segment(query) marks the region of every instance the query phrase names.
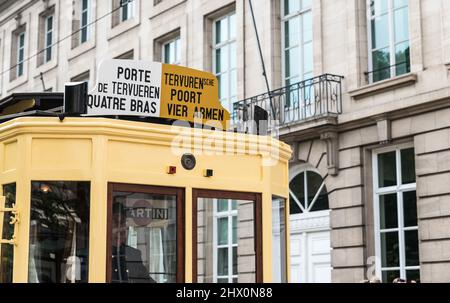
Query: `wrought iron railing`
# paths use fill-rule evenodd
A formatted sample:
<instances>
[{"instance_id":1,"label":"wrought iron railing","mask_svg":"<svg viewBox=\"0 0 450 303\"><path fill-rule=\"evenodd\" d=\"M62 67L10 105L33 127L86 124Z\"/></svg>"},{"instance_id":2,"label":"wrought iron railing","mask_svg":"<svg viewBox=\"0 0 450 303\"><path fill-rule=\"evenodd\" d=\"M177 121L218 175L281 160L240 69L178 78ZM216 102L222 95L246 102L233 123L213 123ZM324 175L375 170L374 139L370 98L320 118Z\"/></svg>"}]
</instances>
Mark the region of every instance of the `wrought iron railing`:
<instances>
[{"instance_id":1,"label":"wrought iron railing","mask_svg":"<svg viewBox=\"0 0 450 303\"><path fill-rule=\"evenodd\" d=\"M270 125L286 126L315 118L342 113L342 91L341 82L344 77L331 74L325 74L306 80L275 90L234 103L232 116L234 128L240 131L248 131L244 125L248 122L254 122L260 120L267 120L270 130Z\"/></svg>"}]
</instances>

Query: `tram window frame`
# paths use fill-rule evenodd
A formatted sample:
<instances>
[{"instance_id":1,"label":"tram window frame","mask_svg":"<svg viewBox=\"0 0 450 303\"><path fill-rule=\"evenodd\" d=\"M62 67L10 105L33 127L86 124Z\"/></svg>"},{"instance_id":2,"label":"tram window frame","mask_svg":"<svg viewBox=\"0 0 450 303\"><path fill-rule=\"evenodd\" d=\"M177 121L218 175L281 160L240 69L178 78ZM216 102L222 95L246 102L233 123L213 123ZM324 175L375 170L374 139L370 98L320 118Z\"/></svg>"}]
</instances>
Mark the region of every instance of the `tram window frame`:
<instances>
[{"instance_id":1,"label":"tram window frame","mask_svg":"<svg viewBox=\"0 0 450 303\"><path fill-rule=\"evenodd\" d=\"M220 199L235 200L252 201L253 203L254 236L255 254L255 283L263 283L263 249L262 226L262 195L259 193L236 192L219 190L197 189L192 189L192 278L194 283L198 283L198 204L198 199Z\"/></svg>"},{"instance_id":2,"label":"tram window frame","mask_svg":"<svg viewBox=\"0 0 450 303\"><path fill-rule=\"evenodd\" d=\"M177 253L176 262L176 283L185 283L185 209L184 205L185 201L185 192L183 188L146 185L142 185L123 183L108 183L107 225L106 256L112 256L112 238L113 216L113 192L128 192L159 195L172 195L176 196L176 249ZM107 257L106 264L106 283L112 283L112 258Z\"/></svg>"}]
</instances>

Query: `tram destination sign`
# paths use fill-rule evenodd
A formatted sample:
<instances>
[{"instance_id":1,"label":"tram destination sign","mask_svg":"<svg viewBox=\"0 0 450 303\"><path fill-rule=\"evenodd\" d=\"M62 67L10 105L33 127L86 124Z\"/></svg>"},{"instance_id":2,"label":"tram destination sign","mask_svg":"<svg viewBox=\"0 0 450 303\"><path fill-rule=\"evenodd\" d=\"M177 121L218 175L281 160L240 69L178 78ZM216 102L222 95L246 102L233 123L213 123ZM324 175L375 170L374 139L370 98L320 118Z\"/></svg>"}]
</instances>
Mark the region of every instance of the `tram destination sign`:
<instances>
[{"instance_id":1,"label":"tram destination sign","mask_svg":"<svg viewBox=\"0 0 450 303\"><path fill-rule=\"evenodd\" d=\"M225 129L230 116L229 112L221 106L218 96L218 80L213 74L185 67L148 61L111 59L102 61L99 67L98 72L97 82L94 88L88 95L87 116L119 115L156 117L196 122L201 118L202 123L217 127L220 126Z\"/></svg>"}]
</instances>

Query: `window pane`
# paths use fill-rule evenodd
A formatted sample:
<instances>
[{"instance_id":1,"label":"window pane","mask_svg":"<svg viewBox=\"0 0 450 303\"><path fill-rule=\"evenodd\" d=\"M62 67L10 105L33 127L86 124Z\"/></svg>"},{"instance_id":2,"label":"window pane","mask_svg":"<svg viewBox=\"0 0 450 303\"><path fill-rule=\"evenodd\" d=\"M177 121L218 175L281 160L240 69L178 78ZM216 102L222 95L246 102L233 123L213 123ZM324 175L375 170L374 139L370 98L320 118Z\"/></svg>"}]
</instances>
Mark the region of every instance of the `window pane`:
<instances>
[{"instance_id":1,"label":"window pane","mask_svg":"<svg viewBox=\"0 0 450 303\"><path fill-rule=\"evenodd\" d=\"M230 69L233 69L237 67L236 61L237 63L237 58L236 43L232 43L231 45L230 43Z\"/></svg>"},{"instance_id":2,"label":"window pane","mask_svg":"<svg viewBox=\"0 0 450 303\"><path fill-rule=\"evenodd\" d=\"M1 244L0 247L1 251L0 252L1 259L0 260L0 283L12 283L13 267L13 251L14 247L13 245ZM0 207L11 208L15 205L16 191L16 184L9 184L3 186L3 196L5 196L5 205L0 205ZM9 224L11 219L11 212L4 212L0 214L3 218L3 222L1 238L7 240L12 239L14 232L14 225Z\"/></svg>"},{"instance_id":3,"label":"window pane","mask_svg":"<svg viewBox=\"0 0 450 303\"><path fill-rule=\"evenodd\" d=\"M325 210L329 209L329 204L327 191L325 185L316 201L312 207L310 211L318 211Z\"/></svg>"},{"instance_id":4,"label":"window pane","mask_svg":"<svg viewBox=\"0 0 450 303\"><path fill-rule=\"evenodd\" d=\"M273 278L273 283L282 283L286 282L286 247L285 212L285 200L280 198L272 198L272 252L273 260L272 264Z\"/></svg>"},{"instance_id":5,"label":"window pane","mask_svg":"<svg viewBox=\"0 0 450 303\"><path fill-rule=\"evenodd\" d=\"M389 29L388 14L385 14L378 17L376 17L371 21L372 41L372 49L376 49L383 48L389 45Z\"/></svg>"},{"instance_id":6,"label":"window pane","mask_svg":"<svg viewBox=\"0 0 450 303\"><path fill-rule=\"evenodd\" d=\"M303 42L307 42L312 41L312 13L310 12L303 14Z\"/></svg>"},{"instance_id":7,"label":"window pane","mask_svg":"<svg viewBox=\"0 0 450 303\"><path fill-rule=\"evenodd\" d=\"M405 42L399 44L395 46L396 54L395 52L396 68L396 75L400 75L411 72L410 71L410 51L409 42Z\"/></svg>"},{"instance_id":8,"label":"window pane","mask_svg":"<svg viewBox=\"0 0 450 303\"><path fill-rule=\"evenodd\" d=\"M394 24L395 42L402 42L406 40L409 40L408 19L408 8L406 7L404 8L395 10L394 13Z\"/></svg>"},{"instance_id":9,"label":"window pane","mask_svg":"<svg viewBox=\"0 0 450 303\"><path fill-rule=\"evenodd\" d=\"M290 49L285 52L285 60L286 64L285 68L286 78L288 78L299 75L300 70L299 49L299 47L295 47Z\"/></svg>"},{"instance_id":10,"label":"window pane","mask_svg":"<svg viewBox=\"0 0 450 303\"><path fill-rule=\"evenodd\" d=\"M175 42L175 47L176 51L175 58L174 64L175 63L179 64L181 60L181 39L179 38L177 38Z\"/></svg>"},{"instance_id":11,"label":"window pane","mask_svg":"<svg viewBox=\"0 0 450 303\"><path fill-rule=\"evenodd\" d=\"M19 39L20 46L18 47L23 47L24 45L25 34L20 34Z\"/></svg>"},{"instance_id":12,"label":"window pane","mask_svg":"<svg viewBox=\"0 0 450 303\"><path fill-rule=\"evenodd\" d=\"M382 263L382 267L399 267L399 247L398 232L389 232L387 233L381 233L381 245Z\"/></svg>"},{"instance_id":13,"label":"window pane","mask_svg":"<svg viewBox=\"0 0 450 303\"><path fill-rule=\"evenodd\" d=\"M233 244L237 244L237 216L233 216L232 221L232 229L233 233L232 234L232 242Z\"/></svg>"},{"instance_id":14,"label":"window pane","mask_svg":"<svg viewBox=\"0 0 450 303\"><path fill-rule=\"evenodd\" d=\"M400 276L400 272L397 270L393 270L395 271L383 271L382 274L382 282L385 283L392 283L394 279L399 278Z\"/></svg>"},{"instance_id":15,"label":"window pane","mask_svg":"<svg viewBox=\"0 0 450 303\"><path fill-rule=\"evenodd\" d=\"M298 175L290 182L289 187L292 192L299 201L304 208L305 206L305 200L304 193L305 195L304 183L305 173L303 172Z\"/></svg>"},{"instance_id":16,"label":"window pane","mask_svg":"<svg viewBox=\"0 0 450 303\"><path fill-rule=\"evenodd\" d=\"M416 195L416 191L411 191L413 192L404 192L403 195L403 202L404 222L404 226L406 227L417 226L417 214Z\"/></svg>"},{"instance_id":17,"label":"window pane","mask_svg":"<svg viewBox=\"0 0 450 303\"><path fill-rule=\"evenodd\" d=\"M199 283L211 283L220 279L231 278L239 277L239 282L247 283L256 282L256 276L255 224L254 213L254 201L242 200L236 200L237 204L237 210L233 210L233 213L218 213L214 211L215 198L197 198L197 264L197 278ZM220 232L221 225L225 231ZM246 265L241 268L239 264ZM225 236L227 241L222 241ZM219 244L224 242L225 246Z\"/></svg>"},{"instance_id":18,"label":"window pane","mask_svg":"<svg viewBox=\"0 0 450 303\"><path fill-rule=\"evenodd\" d=\"M407 270L406 272L407 280L410 281L414 280L415 282L420 283L420 270Z\"/></svg>"},{"instance_id":19,"label":"window pane","mask_svg":"<svg viewBox=\"0 0 450 303\"><path fill-rule=\"evenodd\" d=\"M300 10L300 0L285 0L284 3L284 9L285 15L288 15L292 13Z\"/></svg>"},{"instance_id":20,"label":"window pane","mask_svg":"<svg viewBox=\"0 0 450 303\"><path fill-rule=\"evenodd\" d=\"M224 217L226 218L219 218L217 221L217 229L218 245L227 245L228 243L228 217Z\"/></svg>"},{"instance_id":21,"label":"window pane","mask_svg":"<svg viewBox=\"0 0 450 303\"><path fill-rule=\"evenodd\" d=\"M220 276L228 276L228 247L224 247L226 248L218 248L217 257L217 274Z\"/></svg>"},{"instance_id":22,"label":"window pane","mask_svg":"<svg viewBox=\"0 0 450 303\"><path fill-rule=\"evenodd\" d=\"M294 214L302 213L301 209L295 201L293 197L292 196L291 194L290 196L290 213L291 215Z\"/></svg>"},{"instance_id":23,"label":"window pane","mask_svg":"<svg viewBox=\"0 0 450 303\"><path fill-rule=\"evenodd\" d=\"M418 233L417 229L412 231L405 231L405 250L406 266L419 266L419 252L418 237Z\"/></svg>"},{"instance_id":24,"label":"window pane","mask_svg":"<svg viewBox=\"0 0 450 303\"><path fill-rule=\"evenodd\" d=\"M374 82L379 81L390 78L391 73L390 70L390 57L389 50L390 49L387 48L379 50L373 52L372 54L372 58L373 78Z\"/></svg>"},{"instance_id":25,"label":"window pane","mask_svg":"<svg viewBox=\"0 0 450 303\"><path fill-rule=\"evenodd\" d=\"M216 37L215 41L217 45L218 44L228 40L228 18L223 18L223 19L216 21L215 26L216 26L215 35L216 33Z\"/></svg>"},{"instance_id":26,"label":"window pane","mask_svg":"<svg viewBox=\"0 0 450 303\"><path fill-rule=\"evenodd\" d=\"M230 25L229 34L229 39L234 39L236 36L236 16L237 15L233 14L229 16L229 27Z\"/></svg>"},{"instance_id":27,"label":"window pane","mask_svg":"<svg viewBox=\"0 0 450 303\"><path fill-rule=\"evenodd\" d=\"M176 281L177 265L177 204L175 195L169 195L129 192L113 192L111 244L112 259L111 264L112 282L123 283L172 283Z\"/></svg>"},{"instance_id":28,"label":"window pane","mask_svg":"<svg viewBox=\"0 0 450 303\"><path fill-rule=\"evenodd\" d=\"M408 5L408 0L393 0L394 2L394 8L398 8L403 6Z\"/></svg>"},{"instance_id":29,"label":"window pane","mask_svg":"<svg viewBox=\"0 0 450 303\"><path fill-rule=\"evenodd\" d=\"M401 162L402 180L402 184L414 183L416 181L415 170L415 160L414 149L411 148L407 149L401 150Z\"/></svg>"},{"instance_id":30,"label":"window pane","mask_svg":"<svg viewBox=\"0 0 450 303\"><path fill-rule=\"evenodd\" d=\"M311 5L312 0L302 0L302 9L306 9L312 6Z\"/></svg>"},{"instance_id":31,"label":"window pane","mask_svg":"<svg viewBox=\"0 0 450 303\"><path fill-rule=\"evenodd\" d=\"M398 228L397 203L397 194L390 194L388 195L383 195L379 197L380 201L380 229Z\"/></svg>"},{"instance_id":32,"label":"window pane","mask_svg":"<svg viewBox=\"0 0 450 303\"><path fill-rule=\"evenodd\" d=\"M371 14L372 15L377 15L387 11L388 7L388 0L372 0L370 4Z\"/></svg>"},{"instance_id":33,"label":"window pane","mask_svg":"<svg viewBox=\"0 0 450 303\"><path fill-rule=\"evenodd\" d=\"M304 45L304 50L303 48L304 53L303 64L304 64L304 68L303 72L311 72L313 69L313 54L312 43L308 43Z\"/></svg>"},{"instance_id":34,"label":"window pane","mask_svg":"<svg viewBox=\"0 0 450 303\"><path fill-rule=\"evenodd\" d=\"M228 278L218 278L217 281L217 283L228 283Z\"/></svg>"},{"instance_id":35,"label":"window pane","mask_svg":"<svg viewBox=\"0 0 450 303\"><path fill-rule=\"evenodd\" d=\"M231 200L232 206L231 204L232 209L231 207L232 210L237 210L237 200Z\"/></svg>"},{"instance_id":36,"label":"window pane","mask_svg":"<svg viewBox=\"0 0 450 303\"><path fill-rule=\"evenodd\" d=\"M232 274L235 275L239 274L238 273L238 260L237 249L238 249L236 246L232 248L232 254L233 270Z\"/></svg>"},{"instance_id":37,"label":"window pane","mask_svg":"<svg viewBox=\"0 0 450 303\"><path fill-rule=\"evenodd\" d=\"M170 52L170 43L164 45L164 63L170 64L171 63Z\"/></svg>"},{"instance_id":38,"label":"window pane","mask_svg":"<svg viewBox=\"0 0 450 303\"><path fill-rule=\"evenodd\" d=\"M285 22L284 27L285 25L285 48L288 48L299 44L300 42L300 35L299 37L300 29L300 17L294 17L296 18L292 18Z\"/></svg>"},{"instance_id":39,"label":"window pane","mask_svg":"<svg viewBox=\"0 0 450 303\"><path fill-rule=\"evenodd\" d=\"M396 151L380 154L378 156L378 179L379 187L381 188L383 187L394 186L397 184L396 173Z\"/></svg>"},{"instance_id":40,"label":"window pane","mask_svg":"<svg viewBox=\"0 0 450 303\"><path fill-rule=\"evenodd\" d=\"M90 182L32 182L31 187L30 245L29 250L28 281L34 283L42 282L61 283L87 282L88 278L89 250L89 220L90 198Z\"/></svg>"},{"instance_id":41,"label":"window pane","mask_svg":"<svg viewBox=\"0 0 450 303\"><path fill-rule=\"evenodd\" d=\"M49 31L53 29L53 17L51 16L47 18L47 31Z\"/></svg>"}]
</instances>

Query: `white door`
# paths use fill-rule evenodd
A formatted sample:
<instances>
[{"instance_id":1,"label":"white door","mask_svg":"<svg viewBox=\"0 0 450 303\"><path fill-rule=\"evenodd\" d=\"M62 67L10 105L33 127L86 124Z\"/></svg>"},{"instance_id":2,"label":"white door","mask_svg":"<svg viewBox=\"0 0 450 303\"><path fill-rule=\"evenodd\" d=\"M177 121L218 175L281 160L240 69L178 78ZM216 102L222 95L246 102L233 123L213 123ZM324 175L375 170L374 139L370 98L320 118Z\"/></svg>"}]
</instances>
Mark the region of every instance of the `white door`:
<instances>
[{"instance_id":1,"label":"white door","mask_svg":"<svg viewBox=\"0 0 450 303\"><path fill-rule=\"evenodd\" d=\"M315 213L291 215L291 241L290 245L291 249L291 281L295 283L331 283L331 249L329 223L329 211L313 212Z\"/></svg>"}]
</instances>

